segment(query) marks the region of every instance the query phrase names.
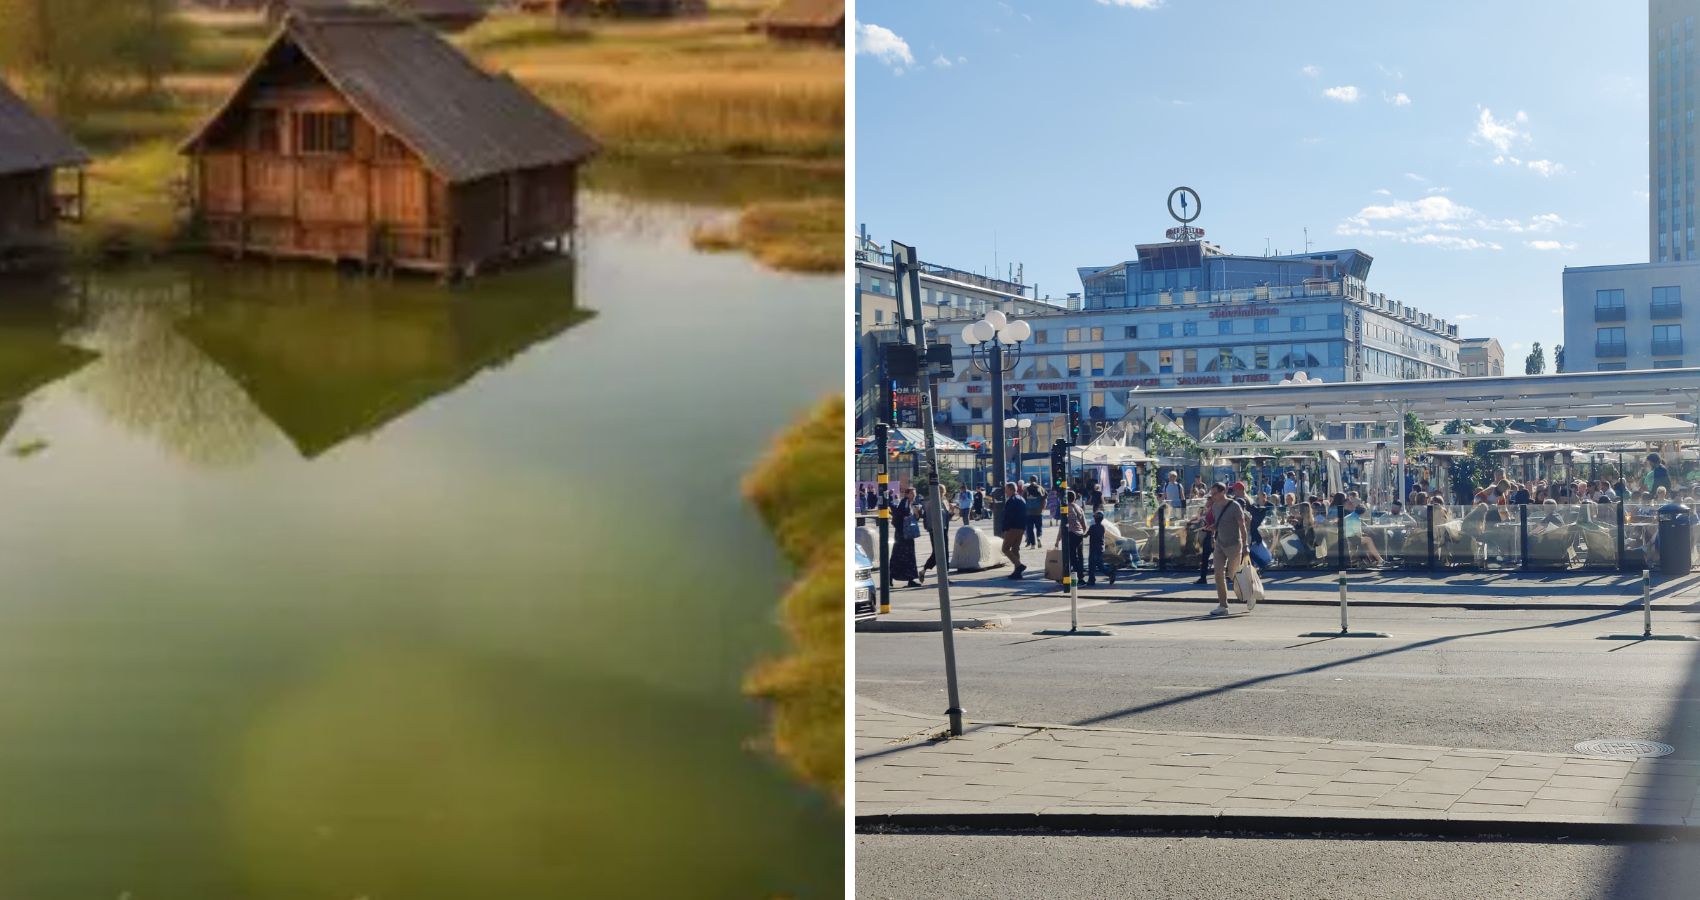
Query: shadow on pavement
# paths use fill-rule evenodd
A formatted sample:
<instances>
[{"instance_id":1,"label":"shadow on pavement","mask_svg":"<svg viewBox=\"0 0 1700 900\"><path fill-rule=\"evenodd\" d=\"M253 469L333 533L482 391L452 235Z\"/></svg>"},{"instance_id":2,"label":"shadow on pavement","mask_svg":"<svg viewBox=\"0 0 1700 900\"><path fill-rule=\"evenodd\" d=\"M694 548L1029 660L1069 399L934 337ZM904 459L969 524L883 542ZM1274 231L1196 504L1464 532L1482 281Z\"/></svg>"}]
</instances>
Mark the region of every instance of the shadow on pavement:
<instances>
[{"instance_id":1,"label":"shadow on pavement","mask_svg":"<svg viewBox=\"0 0 1700 900\"><path fill-rule=\"evenodd\" d=\"M1252 677L1229 684L1096 716L1071 723L1076 726L1104 725L1115 720L1181 704L1209 698L1295 676L1326 671L1362 662L1465 639L1544 629L1552 629L1604 620L1638 611L1630 606L1620 609L1556 622L1501 628L1463 634L1440 636L1289 671Z\"/></svg>"},{"instance_id":2,"label":"shadow on pavement","mask_svg":"<svg viewBox=\"0 0 1700 900\"><path fill-rule=\"evenodd\" d=\"M1627 900L1691 900L1700 894L1700 841L1691 840L1668 845L1627 844L1619 857L1612 897ZM1700 652L1692 655L1687 676L1671 696L1671 713L1660 733L1643 737L1674 746L1676 750L1666 760L1692 763L1691 776L1700 775L1700 703L1693 699L1700 695ZM1688 815L1690 823L1697 820L1687 804L1695 801L1693 777L1670 789L1673 802L1683 806L1673 814ZM1638 818L1655 815L1651 812L1638 814Z\"/></svg>"}]
</instances>

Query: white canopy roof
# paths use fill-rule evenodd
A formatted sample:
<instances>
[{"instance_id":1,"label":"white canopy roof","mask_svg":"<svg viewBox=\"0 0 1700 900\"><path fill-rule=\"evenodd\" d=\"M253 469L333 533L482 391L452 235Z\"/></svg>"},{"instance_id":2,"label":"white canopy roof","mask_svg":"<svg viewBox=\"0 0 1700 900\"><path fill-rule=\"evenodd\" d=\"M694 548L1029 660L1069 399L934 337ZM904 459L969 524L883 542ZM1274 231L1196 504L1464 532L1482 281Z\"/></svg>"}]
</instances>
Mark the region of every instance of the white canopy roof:
<instances>
[{"instance_id":1,"label":"white canopy roof","mask_svg":"<svg viewBox=\"0 0 1700 900\"><path fill-rule=\"evenodd\" d=\"M1700 368L1398 381L1249 385L1131 391L1128 407L1175 409L1225 409L1233 413L1264 416L1310 415L1335 423L1393 421L1403 412L1415 413L1421 420L1550 418L1554 416L1693 415L1700 409Z\"/></svg>"}]
</instances>

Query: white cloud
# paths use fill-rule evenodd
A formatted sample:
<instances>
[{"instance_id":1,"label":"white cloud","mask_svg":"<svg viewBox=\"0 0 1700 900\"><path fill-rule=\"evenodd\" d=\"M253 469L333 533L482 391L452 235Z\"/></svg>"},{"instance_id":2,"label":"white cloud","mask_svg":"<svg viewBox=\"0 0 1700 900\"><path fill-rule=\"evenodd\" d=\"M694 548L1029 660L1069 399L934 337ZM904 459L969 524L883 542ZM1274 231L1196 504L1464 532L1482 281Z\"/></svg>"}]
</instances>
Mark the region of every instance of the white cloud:
<instances>
[{"instance_id":1,"label":"white cloud","mask_svg":"<svg viewBox=\"0 0 1700 900\"><path fill-rule=\"evenodd\" d=\"M1352 85L1344 85L1328 88L1323 91L1323 95L1329 99L1345 103L1355 103L1360 97L1359 89Z\"/></svg>"},{"instance_id":2,"label":"white cloud","mask_svg":"<svg viewBox=\"0 0 1700 900\"><path fill-rule=\"evenodd\" d=\"M914 65L914 58L906 41L889 29L871 23L864 23L857 26L856 53L870 55L896 69Z\"/></svg>"},{"instance_id":3,"label":"white cloud","mask_svg":"<svg viewBox=\"0 0 1700 900\"><path fill-rule=\"evenodd\" d=\"M1396 80L1401 80L1404 78L1402 71L1390 68L1378 62L1377 67L1383 76Z\"/></svg>"},{"instance_id":4,"label":"white cloud","mask_svg":"<svg viewBox=\"0 0 1700 900\"><path fill-rule=\"evenodd\" d=\"M1567 173L1567 169L1563 164L1543 159L1529 161L1526 167L1531 171L1544 177L1551 177L1555 175Z\"/></svg>"},{"instance_id":5,"label":"white cloud","mask_svg":"<svg viewBox=\"0 0 1700 900\"><path fill-rule=\"evenodd\" d=\"M1319 67L1313 64L1307 64L1300 69L1301 73L1310 77L1317 77L1320 73Z\"/></svg>"},{"instance_id":6,"label":"white cloud","mask_svg":"<svg viewBox=\"0 0 1700 900\"><path fill-rule=\"evenodd\" d=\"M1562 242L1555 240L1541 239L1523 242L1526 246L1539 251L1573 250L1578 246L1572 242Z\"/></svg>"},{"instance_id":7,"label":"white cloud","mask_svg":"<svg viewBox=\"0 0 1700 900\"><path fill-rule=\"evenodd\" d=\"M1389 96L1386 92L1382 92L1385 101L1397 107L1409 106L1412 102L1409 96L1403 92L1398 92Z\"/></svg>"},{"instance_id":8,"label":"white cloud","mask_svg":"<svg viewBox=\"0 0 1700 900\"><path fill-rule=\"evenodd\" d=\"M1383 188L1379 188L1372 192L1382 196L1392 196L1392 192L1390 190Z\"/></svg>"},{"instance_id":9,"label":"white cloud","mask_svg":"<svg viewBox=\"0 0 1700 900\"><path fill-rule=\"evenodd\" d=\"M948 68L953 65L952 61L941 54L940 54L935 57L932 64L936 67L943 68Z\"/></svg>"},{"instance_id":10,"label":"white cloud","mask_svg":"<svg viewBox=\"0 0 1700 900\"><path fill-rule=\"evenodd\" d=\"M1140 9L1154 9L1161 5L1162 0L1098 0L1099 5L1113 6Z\"/></svg>"},{"instance_id":11,"label":"white cloud","mask_svg":"<svg viewBox=\"0 0 1700 900\"><path fill-rule=\"evenodd\" d=\"M1414 182L1423 183L1427 181L1425 177L1413 172L1408 172L1404 174L1405 178Z\"/></svg>"},{"instance_id":12,"label":"white cloud","mask_svg":"<svg viewBox=\"0 0 1700 900\"><path fill-rule=\"evenodd\" d=\"M1472 140L1492 146L1501 154L1507 154L1515 143L1528 143L1531 137L1527 129L1528 118L1525 112L1519 111L1511 118L1504 120L1495 120L1490 108L1479 107L1480 111Z\"/></svg>"},{"instance_id":13,"label":"white cloud","mask_svg":"<svg viewBox=\"0 0 1700 900\"><path fill-rule=\"evenodd\" d=\"M1491 218L1442 194L1432 192L1419 199L1411 200L1396 199L1391 202L1366 206L1344 220L1335 228L1338 235L1386 239L1409 244L1459 250L1502 250L1504 245L1493 239L1493 233L1526 234L1551 232L1571 224L1555 213L1540 214L1527 219Z\"/></svg>"}]
</instances>

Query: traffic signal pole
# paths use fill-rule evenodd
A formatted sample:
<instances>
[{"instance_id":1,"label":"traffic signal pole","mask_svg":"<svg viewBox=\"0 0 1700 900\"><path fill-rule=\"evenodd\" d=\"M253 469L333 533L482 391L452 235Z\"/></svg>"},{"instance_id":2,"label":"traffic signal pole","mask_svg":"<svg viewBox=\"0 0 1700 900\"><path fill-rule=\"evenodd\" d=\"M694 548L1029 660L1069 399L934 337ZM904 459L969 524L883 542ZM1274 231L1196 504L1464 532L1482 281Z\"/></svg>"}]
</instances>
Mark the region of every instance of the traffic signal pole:
<instances>
[{"instance_id":1,"label":"traffic signal pole","mask_svg":"<svg viewBox=\"0 0 1700 900\"><path fill-rule=\"evenodd\" d=\"M907 299L911 310L909 325L912 330L914 344L922 360L918 373L919 409L926 442L925 450L930 495L925 509L930 523L934 557L941 562L937 581L947 687L949 731L952 737L960 737L964 732L964 715L959 696L954 645L954 633L949 594L948 536L942 519L943 501L931 392L930 366L927 362L926 326L922 313L918 258L915 248L893 241L891 247L897 306L901 318Z\"/></svg>"}]
</instances>

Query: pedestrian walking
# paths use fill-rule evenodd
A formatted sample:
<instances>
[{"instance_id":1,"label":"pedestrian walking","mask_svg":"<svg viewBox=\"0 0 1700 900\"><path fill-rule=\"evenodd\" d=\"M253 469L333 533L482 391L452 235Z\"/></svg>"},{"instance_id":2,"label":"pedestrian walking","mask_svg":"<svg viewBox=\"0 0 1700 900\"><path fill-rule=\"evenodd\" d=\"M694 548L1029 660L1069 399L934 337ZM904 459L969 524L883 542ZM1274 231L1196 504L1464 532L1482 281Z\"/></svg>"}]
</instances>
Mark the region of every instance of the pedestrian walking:
<instances>
[{"instance_id":1,"label":"pedestrian walking","mask_svg":"<svg viewBox=\"0 0 1700 900\"><path fill-rule=\"evenodd\" d=\"M1236 482L1219 496L1213 487L1212 500L1218 504L1215 522L1215 535L1213 564L1218 605L1210 614L1218 616L1228 613L1227 587L1247 560L1248 548L1249 514L1244 498L1245 484Z\"/></svg>"},{"instance_id":2,"label":"pedestrian walking","mask_svg":"<svg viewBox=\"0 0 1700 900\"><path fill-rule=\"evenodd\" d=\"M1106 564L1104 558L1104 548L1106 532L1104 521L1104 515L1101 511L1094 513L1094 522L1087 530L1089 554L1087 573L1085 583L1094 586L1097 573L1102 570L1107 574L1109 584L1114 585L1116 581L1116 570Z\"/></svg>"},{"instance_id":3,"label":"pedestrian walking","mask_svg":"<svg viewBox=\"0 0 1700 900\"><path fill-rule=\"evenodd\" d=\"M893 581L904 581L908 587L920 586L921 580L916 553L915 540L921 536L921 526L917 516L918 508L915 498L915 489L911 487L905 489L901 498L891 507L891 517L896 536L889 563L891 567Z\"/></svg>"},{"instance_id":4,"label":"pedestrian walking","mask_svg":"<svg viewBox=\"0 0 1700 900\"><path fill-rule=\"evenodd\" d=\"M1083 558L1083 548L1087 531L1084 512L1075 491L1068 491L1063 501L1067 511L1059 522L1058 533L1054 546L1060 547L1065 543L1064 539L1066 534L1068 547L1064 549L1064 566L1072 569L1077 579L1083 579L1085 574Z\"/></svg>"},{"instance_id":5,"label":"pedestrian walking","mask_svg":"<svg viewBox=\"0 0 1700 900\"><path fill-rule=\"evenodd\" d=\"M974 519L985 518L985 491L976 489L974 492L972 500L972 514Z\"/></svg>"},{"instance_id":6,"label":"pedestrian walking","mask_svg":"<svg viewBox=\"0 0 1700 900\"><path fill-rule=\"evenodd\" d=\"M970 524L970 513L975 501L975 492L970 491L965 484L957 496L957 505L962 523L965 527Z\"/></svg>"},{"instance_id":7,"label":"pedestrian walking","mask_svg":"<svg viewBox=\"0 0 1700 900\"><path fill-rule=\"evenodd\" d=\"M1029 511L1025 537L1025 547L1036 548L1040 545L1043 525L1041 511L1044 506L1046 491L1039 484L1036 476L1029 475L1027 483L1023 489L1023 495L1026 507Z\"/></svg>"},{"instance_id":8,"label":"pedestrian walking","mask_svg":"<svg viewBox=\"0 0 1700 900\"><path fill-rule=\"evenodd\" d=\"M1015 483L1009 482L1004 485L1005 499L1002 509L1002 521L995 524L1002 537L1002 553L1009 560L1013 566L1010 578L1019 580L1027 567L1020 561L1020 543L1026 532L1026 524L1029 513L1022 497L1018 495Z\"/></svg>"},{"instance_id":9,"label":"pedestrian walking","mask_svg":"<svg viewBox=\"0 0 1700 900\"><path fill-rule=\"evenodd\" d=\"M1212 486L1195 522L1201 534L1201 553L1199 575L1194 585L1208 585L1213 559L1216 518L1222 503L1226 501L1226 486L1218 482Z\"/></svg>"}]
</instances>

